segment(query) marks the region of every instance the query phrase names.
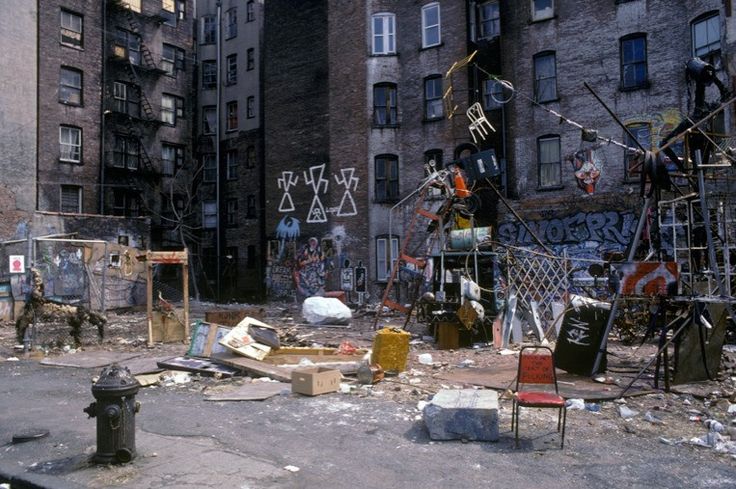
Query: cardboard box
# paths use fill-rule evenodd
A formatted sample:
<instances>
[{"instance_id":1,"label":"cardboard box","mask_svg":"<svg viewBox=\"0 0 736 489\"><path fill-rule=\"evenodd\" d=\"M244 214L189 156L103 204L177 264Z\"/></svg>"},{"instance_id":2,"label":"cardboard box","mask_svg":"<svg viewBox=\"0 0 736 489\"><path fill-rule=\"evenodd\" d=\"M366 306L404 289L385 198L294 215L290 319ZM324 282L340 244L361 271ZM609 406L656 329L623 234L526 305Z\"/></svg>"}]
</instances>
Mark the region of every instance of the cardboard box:
<instances>
[{"instance_id":1,"label":"cardboard box","mask_svg":"<svg viewBox=\"0 0 736 489\"><path fill-rule=\"evenodd\" d=\"M292 392L299 393L312 396L330 392L335 392L339 390L341 375L339 370L321 367L309 367L300 369L293 370L291 379L292 387Z\"/></svg>"}]
</instances>

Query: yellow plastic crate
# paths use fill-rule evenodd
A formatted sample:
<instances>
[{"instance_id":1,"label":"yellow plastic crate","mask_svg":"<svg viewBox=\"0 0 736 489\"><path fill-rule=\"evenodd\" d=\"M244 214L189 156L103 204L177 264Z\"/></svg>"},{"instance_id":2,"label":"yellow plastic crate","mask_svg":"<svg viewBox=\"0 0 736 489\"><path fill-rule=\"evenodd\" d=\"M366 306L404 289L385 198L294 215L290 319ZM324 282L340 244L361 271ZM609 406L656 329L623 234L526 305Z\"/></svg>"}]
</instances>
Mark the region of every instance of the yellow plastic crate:
<instances>
[{"instance_id":1,"label":"yellow plastic crate","mask_svg":"<svg viewBox=\"0 0 736 489\"><path fill-rule=\"evenodd\" d=\"M389 372L400 372L405 371L409 350L410 333L396 328L383 328L377 332L373 342L372 363L380 365L383 370Z\"/></svg>"}]
</instances>

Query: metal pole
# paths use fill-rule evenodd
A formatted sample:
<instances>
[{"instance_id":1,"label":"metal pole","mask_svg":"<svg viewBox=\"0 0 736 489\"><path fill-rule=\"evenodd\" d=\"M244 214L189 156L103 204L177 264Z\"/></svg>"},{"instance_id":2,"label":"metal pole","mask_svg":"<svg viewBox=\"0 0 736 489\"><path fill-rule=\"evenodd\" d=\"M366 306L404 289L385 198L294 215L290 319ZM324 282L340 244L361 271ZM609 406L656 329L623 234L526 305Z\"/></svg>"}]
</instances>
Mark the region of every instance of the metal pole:
<instances>
[{"instance_id":1,"label":"metal pole","mask_svg":"<svg viewBox=\"0 0 736 489\"><path fill-rule=\"evenodd\" d=\"M216 79L217 83L216 106L216 145L215 149L216 169L216 263L216 292L218 302L221 298L221 235L220 182L220 147L221 123L220 119L221 115L221 19L221 1L216 2L217 9L216 34L216 66L217 74Z\"/></svg>"},{"instance_id":2,"label":"metal pole","mask_svg":"<svg viewBox=\"0 0 736 489\"><path fill-rule=\"evenodd\" d=\"M100 305L102 312L106 312L105 302L106 278L109 260L108 251L108 245L105 241L104 248L104 260L102 268L101 294ZM91 297L90 299L90 307L91 305ZM91 287L90 292L91 294Z\"/></svg>"}]
</instances>

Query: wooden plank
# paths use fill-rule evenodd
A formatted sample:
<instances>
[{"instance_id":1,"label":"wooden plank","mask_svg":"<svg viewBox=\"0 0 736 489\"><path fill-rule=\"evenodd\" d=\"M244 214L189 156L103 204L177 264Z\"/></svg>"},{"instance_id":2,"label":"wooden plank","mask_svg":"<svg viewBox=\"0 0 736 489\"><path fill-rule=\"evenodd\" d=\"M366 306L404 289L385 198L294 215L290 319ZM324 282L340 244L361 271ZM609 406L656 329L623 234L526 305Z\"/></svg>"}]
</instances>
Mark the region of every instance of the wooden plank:
<instances>
[{"instance_id":1,"label":"wooden plank","mask_svg":"<svg viewBox=\"0 0 736 489\"><path fill-rule=\"evenodd\" d=\"M188 262L188 253L186 249L182 251L161 251L157 252L149 251L146 258L148 263L177 264L181 264L186 265Z\"/></svg>"},{"instance_id":2,"label":"wooden plank","mask_svg":"<svg viewBox=\"0 0 736 489\"><path fill-rule=\"evenodd\" d=\"M287 390L290 394L291 390L288 384L281 382L254 382L245 384L236 388L210 394L205 397L205 401L241 401L264 400L279 395L282 391Z\"/></svg>"},{"instance_id":3,"label":"wooden plank","mask_svg":"<svg viewBox=\"0 0 736 489\"><path fill-rule=\"evenodd\" d=\"M153 346L152 306L153 287L152 268L151 262L147 261L146 265L147 285L147 314L148 336L148 347Z\"/></svg>"},{"instance_id":4,"label":"wooden plank","mask_svg":"<svg viewBox=\"0 0 736 489\"><path fill-rule=\"evenodd\" d=\"M270 365L266 363L231 353L221 353L210 356L210 359L215 362L230 366L258 376L265 376L283 382L291 382L291 369Z\"/></svg>"}]
</instances>

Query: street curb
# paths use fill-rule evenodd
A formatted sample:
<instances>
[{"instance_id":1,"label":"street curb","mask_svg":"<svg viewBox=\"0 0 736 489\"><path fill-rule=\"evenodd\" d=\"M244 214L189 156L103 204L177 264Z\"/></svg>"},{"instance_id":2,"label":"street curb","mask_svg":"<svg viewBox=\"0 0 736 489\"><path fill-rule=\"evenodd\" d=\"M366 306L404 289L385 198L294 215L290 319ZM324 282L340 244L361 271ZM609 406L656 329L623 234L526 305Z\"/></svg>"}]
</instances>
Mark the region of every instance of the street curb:
<instances>
[{"instance_id":1,"label":"street curb","mask_svg":"<svg viewBox=\"0 0 736 489\"><path fill-rule=\"evenodd\" d=\"M10 469L6 466L0 465L0 483L9 483L11 489L84 489L84 487L75 483L67 481L61 478L40 474L29 473L18 469Z\"/></svg>"}]
</instances>

